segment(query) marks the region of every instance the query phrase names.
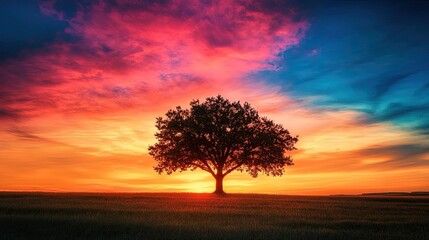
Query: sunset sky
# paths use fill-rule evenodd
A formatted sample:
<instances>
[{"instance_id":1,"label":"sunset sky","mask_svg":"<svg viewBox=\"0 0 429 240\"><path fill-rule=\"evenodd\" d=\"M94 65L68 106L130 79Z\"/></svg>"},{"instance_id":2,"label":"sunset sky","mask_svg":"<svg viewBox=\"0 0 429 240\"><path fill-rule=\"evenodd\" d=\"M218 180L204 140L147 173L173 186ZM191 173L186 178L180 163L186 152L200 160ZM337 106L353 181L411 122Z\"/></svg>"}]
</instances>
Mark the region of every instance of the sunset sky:
<instances>
[{"instance_id":1,"label":"sunset sky","mask_svg":"<svg viewBox=\"0 0 429 240\"><path fill-rule=\"evenodd\" d=\"M151 0L147 1L23 1L2 1L0 9L0 191L29 191L212 192L215 182L211 175L202 171L158 175L152 168L157 164L148 154L148 146L155 143L155 119L178 105L187 108L192 99L202 99L220 94L232 101L249 102L259 113L281 124L293 134L301 136L296 151L290 152L296 165L286 168L285 176L253 178L245 173L233 173L225 178L224 187L226 192L289 194L358 194L364 192L397 191L429 191L429 2L415 1L270 1Z\"/></svg>"}]
</instances>

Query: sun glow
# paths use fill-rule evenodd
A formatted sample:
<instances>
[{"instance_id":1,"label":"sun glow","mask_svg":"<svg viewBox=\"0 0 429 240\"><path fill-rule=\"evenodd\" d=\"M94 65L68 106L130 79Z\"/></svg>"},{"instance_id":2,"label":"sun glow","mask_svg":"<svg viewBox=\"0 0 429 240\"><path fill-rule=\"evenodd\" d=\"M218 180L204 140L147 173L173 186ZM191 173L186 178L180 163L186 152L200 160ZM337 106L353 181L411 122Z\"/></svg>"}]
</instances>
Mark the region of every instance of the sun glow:
<instances>
[{"instance_id":1,"label":"sun glow","mask_svg":"<svg viewBox=\"0 0 429 240\"><path fill-rule=\"evenodd\" d=\"M429 189L428 116L428 72L421 67L427 65L426 25L408 18L401 18L401 24L390 24L395 11L377 14L345 3L331 10L337 14L314 13L318 8L300 12L294 1L223 1L215 2L174 0L165 4L161 1L86 1L69 9L62 1L28 1L24 4L10 2L6 11L13 13L2 49L0 64L0 191L28 190L39 191L78 191L213 192L216 183L210 174L200 171L158 175L153 168L157 163L148 153L148 147L156 142L156 118L179 105L187 109L191 100L221 95L232 101L249 102L260 114L284 126L294 136L299 135L298 150L290 152L296 164L286 168L285 176L273 178L261 175L254 179L246 173L235 172L225 178L224 187L226 192L248 192L286 194L315 194L360 193L366 191L423 191ZM389 49L380 48L380 39L390 39ZM354 18L356 11L366 17Z\"/></svg>"}]
</instances>

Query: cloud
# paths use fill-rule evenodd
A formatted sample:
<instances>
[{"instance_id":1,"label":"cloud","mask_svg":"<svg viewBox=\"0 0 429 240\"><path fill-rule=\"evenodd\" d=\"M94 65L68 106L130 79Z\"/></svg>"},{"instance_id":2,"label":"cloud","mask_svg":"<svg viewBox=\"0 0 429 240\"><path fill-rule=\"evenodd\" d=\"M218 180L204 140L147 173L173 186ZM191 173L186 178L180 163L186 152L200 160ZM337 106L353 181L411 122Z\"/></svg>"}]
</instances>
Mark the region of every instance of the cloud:
<instances>
[{"instance_id":1,"label":"cloud","mask_svg":"<svg viewBox=\"0 0 429 240\"><path fill-rule=\"evenodd\" d=\"M386 161L372 164L375 166L382 168L403 169L407 167L429 166L429 162L427 158L427 152L428 154L427 146L419 144L403 144L399 145L381 146L376 146L359 151L360 155L368 157L387 157Z\"/></svg>"},{"instance_id":2,"label":"cloud","mask_svg":"<svg viewBox=\"0 0 429 240\"><path fill-rule=\"evenodd\" d=\"M246 175L246 182L239 184L240 175L232 179L234 191L286 191L290 178L292 187L312 188L321 178L327 186L337 175L347 179L347 184L355 183L353 177L365 177L371 171L375 172L367 183L380 183L388 170L392 180L402 174L411 178L414 173L392 173L394 166L408 170L424 170L426 156L422 151L428 142L411 132L396 129L384 122L424 113L427 104L425 96L426 80L424 46L419 44L416 51L400 50L401 44L393 44L389 51L383 48L386 37L377 35L381 31L369 32L368 38L361 38L362 33L354 29L366 29L385 15L363 13L358 19L353 7L350 12L341 5L344 21L339 21L336 15L322 9L327 19L313 18L310 11L304 14L291 1L181 1L42 1L36 15L42 15L55 25L60 22L61 27L51 29L35 48L24 42L25 55L11 56L0 62L0 120L6 128L0 130L2 164L0 171L6 180L0 189L26 189L35 185L45 189L88 190L107 191L164 190L191 191L197 189L211 189L212 180L201 174L186 173L167 177L157 175L152 169L154 162L147 154L147 147L154 142L154 119L177 105L187 107L190 100L220 94L231 100L247 101L263 115L282 124L294 134L300 134L299 152L294 153L296 164L290 171L302 174L280 179L279 185L265 177L260 186ZM401 52L409 61L413 55L416 61L401 62L402 56L390 57L392 53ZM416 93L416 98L402 98L410 92ZM419 188L422 182L414 181L412 186ZM198 181L203 185L194 187L193 181ZM403 72L400 63L409 69Z\"/></svg>"},{"instance_id":3,"label":"cloud","mask_svg":"<svg viewBox=\"0 0 429 240\"><path fill-rule=\"evenodd\" d=\"M416 130L423 134L427 131L424 120L428 117L425 110L429 100L425 91L428 85L429 71L426 63L429 59L429 48L425 39L429 37L423 23L429 20L427 14L420 10L426 7L427 3L420 2L415 4L406 3L390 4L386 2L356 2L352 3L344 2L333 5L321 3L313 4L305 1L297 4L310 22L306 35L298 44L286 50L278 71L267 71L256 73L257 77L267 79L283 86L283 92L297 99L308 100L303 102L308 107L322 111L329 110L351 110L363 113L367 123L384 122L398 126L411 131ZM321 51L316 55L308 56L314 48Z\"/></svg>"},{"instance_id":4,"label":"cloud","mask_svg":"<svg viewBox=\"0 0 429 240\"><path fill-rule=\"evenodd\" d=\"M5 121L8 120L18 120L20 117L20 111L5 107L1 107L3 108L0 108L0 119Z\"/></svg>"},{"instance_id":5,"label":"cloud","mask_svg":"<svg viewBox=\"0 0 429 240\"><path fill-rule=\"evenodd\" d=\"M27 132L17 129L10 129L9 132L21 138L33 140L41 140L43 141L46 140L33 134L31 134Z\"/></svg>"},{"instance_id":6,"label":"cloud","mask_svg":"<svg viewBox=\"0 0 429 240\"><path fill-rule=\"evenodd\" d=\"M171 95L180 96L192 92L197 96L204 96L208 90L217 93L226 91L226 86L248 84L242 81L249 72L273 68L271 62L278 57L278 53L298 43L306 26L306 21L295 21L291 12L265 11L263 2L240 1L226 2L186 1L148 2L110 1L94 3L84 2L48 1L41 4L41 11L51 18L55 17L68 23L63 33L74 40L59 38L40 49L29 52L25 58L12 60L0 65L2 84L0 100L5 109L10 109L26 117L62 112L67 114L94 113L122 111L126 108L131 111L137 106L150 104Z\"/></svg>"},{"instance_id":7,"label":"cloud","mask_svg":"<svg viewBox=\"0 0 429 240\"><path fill-rule=\"evenodd\" d=\"M388 105L388 106L382 114L380 114L379 118L385 120L392 120L406 116L418 114L423 115L428 112L429 108L429 102L428 104L416 105L411 105L405 106L400 103L392 103Z\"/></svg>"},{"instance_id":8,"label":"cloud","mask_svg":"<svg viewBox=\"0 0 429 240\"><path fill-rule=\"evenodd\" d=\"M375 84L373 96L372 96L375 101L379 100L379 98L384 96L390 89L394 88L397 83L401 81L406 80L406 78L412 75L413 74L406 73L404 74L394 75L394 76L383 78L378 78L378 82L376 79L376 84ZM367 80L367 82L371 82L371 80Z\"/></svg>"},{"instance_id":9,"label":"cloud","mask_svg":"<svg viewBox=\"0 0 429 240\"><path fill-rule=\"evenodd\" d=\"M322 150L316 153L299 152L295 154L295 158L299 159L300 163L295 166L293 170L298 174L315 173L314 169L318 169L317 173L340 172L348 172L354 174L361 172L379 172L382 177L383 172L398 171L405 171L412 169L429 168L429 161L427 149L427 145L423 144L387 144L385 145L370 145L363 148L356 149L335 151L336 152Z\"/></svg>"},{"instance_id":10,"label":"cloud","mask_svg":"<svg viewBox=\"0 0 429 240\"><path fill-rule=\"evenodd\" d=\"M68 25L67 22L42 14L36 1L26 1L18 0L20 1L4 2L0 11L0 27L1 31L0 58L0 63L11 58L24 57L29 51L43 47L54 42L56 39L61 37L61 34Z\"/></svg>"}]
</instances>

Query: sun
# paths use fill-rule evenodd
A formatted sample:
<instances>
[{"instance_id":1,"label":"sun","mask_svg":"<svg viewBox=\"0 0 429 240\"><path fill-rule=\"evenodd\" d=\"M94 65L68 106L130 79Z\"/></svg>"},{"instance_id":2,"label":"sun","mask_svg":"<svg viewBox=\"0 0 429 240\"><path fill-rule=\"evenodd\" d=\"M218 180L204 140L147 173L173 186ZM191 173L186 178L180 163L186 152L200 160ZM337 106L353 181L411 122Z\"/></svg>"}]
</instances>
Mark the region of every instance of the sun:
<instances>
[{"instance_id":1,"label":"sun","mask_svg":"<svg viewBox=\"0 0 429 240\"><path fill-rule=\"evenodd\" d=\"M201 181L203 182L199 182L189 183L184 186L186 188L186 192L201 193L206 193L213 192L214 186L214 181Z\"/></svg>"}]
</instances>

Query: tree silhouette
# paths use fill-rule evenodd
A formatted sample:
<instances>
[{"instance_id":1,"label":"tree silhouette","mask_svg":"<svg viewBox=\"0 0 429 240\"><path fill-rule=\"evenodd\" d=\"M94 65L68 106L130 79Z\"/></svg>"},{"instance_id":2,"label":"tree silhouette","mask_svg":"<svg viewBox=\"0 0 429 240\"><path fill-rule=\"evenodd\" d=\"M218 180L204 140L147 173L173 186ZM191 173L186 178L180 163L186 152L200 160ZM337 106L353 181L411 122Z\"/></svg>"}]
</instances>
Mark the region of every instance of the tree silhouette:
<instances>
[{"instance_id":1,"label":"tree silhouette","mask_svg":"<svg viewBox=\"0 0 429 240\"><path fill-rule=\"evenodd\" d=\"M158 164L153 168L160 174L164 172L170 174L176 171L194 170L198 168L208 172L216 179L216 188L215 193L223 193L223 178L235 170L248 172L251 176L256 177L260 171L266 175L281 176L284 172L285 165L293 165L292 158L284 153L295 149L294 145L298 141L298 137L292 137L289 132L280 125L264 117L260 117L257 111L250 106L247 102L242 105L238 102L231 102L219 95L215 97L207 98L205 102L194 100L190 102L191 110L183 109L179 106L167 112L165 118L157 117L156 126L159 131L155 135L158 142L149 147L149 153L154 157Z\"/></svg>"}]
</instances>

